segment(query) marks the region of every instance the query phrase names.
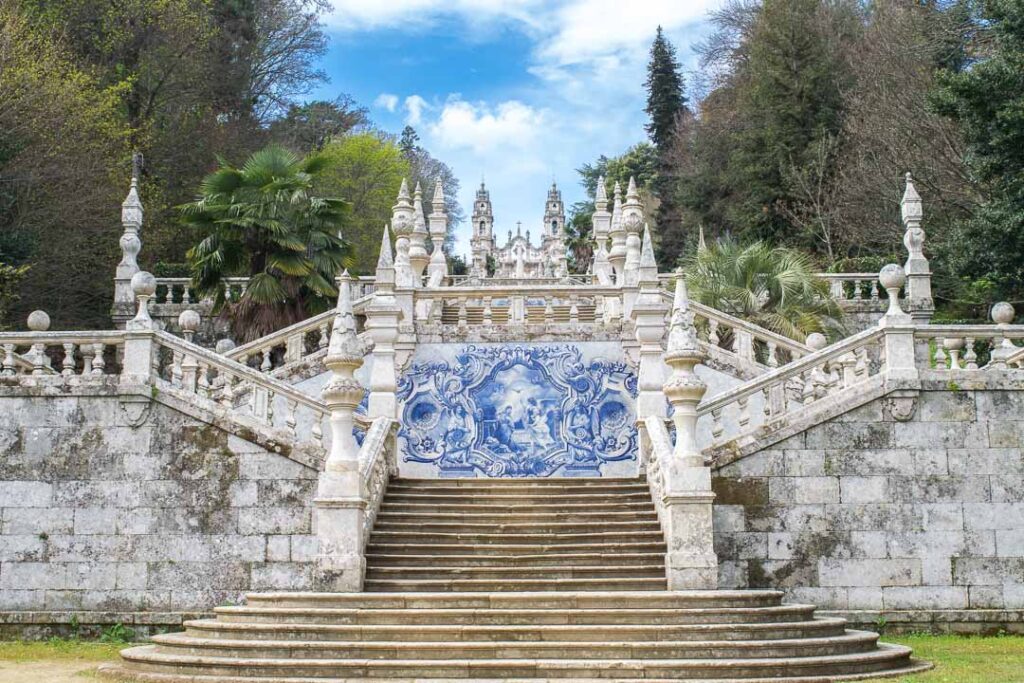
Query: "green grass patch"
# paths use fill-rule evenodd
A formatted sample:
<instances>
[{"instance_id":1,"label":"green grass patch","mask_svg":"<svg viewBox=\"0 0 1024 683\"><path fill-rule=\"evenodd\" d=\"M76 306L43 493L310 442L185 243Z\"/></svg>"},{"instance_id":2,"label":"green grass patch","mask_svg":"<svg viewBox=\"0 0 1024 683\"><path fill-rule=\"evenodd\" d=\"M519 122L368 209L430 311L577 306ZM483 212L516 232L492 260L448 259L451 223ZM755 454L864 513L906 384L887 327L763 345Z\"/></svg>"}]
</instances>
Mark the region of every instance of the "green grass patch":
<instances>
[{"instance_id":1,"label":"green grass patch","mask_svg":"<svg viewBox=\"0 0 1024 683\"><path fill-rule=\"evenodd\" d=\"M922 674L898 679L900 683L1024 683L1024 636L964 637L960 636L910 635L903 636L887 635L882 638L883 642L903 644L914 649L914 657L935 663L935 670Z\"/></svg>"},{"instance_id":2,"label":"green grass patch","mask_svg":"<svg viewBox=\"0 0 1024 683\"><path fill-rule=\"evenodd\" d=\"M119 651L128 646L123 644L61 639L52 639L48 641L38 642L15 641L11 642L0 642L0 660L16 662L45 661L91 661L100 662L116 659Z\"/></svg>"}]
</instances>

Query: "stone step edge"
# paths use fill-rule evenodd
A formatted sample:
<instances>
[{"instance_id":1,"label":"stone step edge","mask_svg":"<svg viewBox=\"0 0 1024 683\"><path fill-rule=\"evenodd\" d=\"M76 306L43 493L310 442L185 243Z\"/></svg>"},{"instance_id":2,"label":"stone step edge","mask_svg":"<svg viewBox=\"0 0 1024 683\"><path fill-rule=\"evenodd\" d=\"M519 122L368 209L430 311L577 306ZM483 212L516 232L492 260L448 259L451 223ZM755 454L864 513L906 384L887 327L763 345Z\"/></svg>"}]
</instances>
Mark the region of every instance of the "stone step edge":
<instances>
[{"instance_id":1,"label":"stone step edge","mask_svg":"<svg viewBox=\"0 0 1024 683\"><path fill-rule=\"evenodd\" d=\"M294 616L301 614L309 614L313 616L349 616L367 613L395 615L400 614L427 614L433 616L454 616L471 614L500 616L514 616L530 614L543 615L560 615L567 612L610 613L610 609L596 608L592 609L520 610L511 609L457 608L442 609L420 608L390 609L356 608L286 607L233 606L221 606L214 608L214 614L249 615L270 615ZM759 607L729 607L715 608L705 607L683 608L662 608L674 615L698 616L768 614L772 615L813 613L816 608L812 605L778 605ZM627 612L649 614L640 608L628 608L619 608L619 613ZM594 626L592 623L580 626ZM524 624L531 627L536 625ZM436 627L445 627L440 624Z\"/></svg>"},{"instance_id":2,"label":"stone step edge","mask_svg":"<svg viewBox=\"0 0 1024 683\"><path fill-rule=\"evenodd\" d=\"M664 560L664 552L631 553L569 552L559 552L555 551L530 554L504 555L452 554L448 553L440 554L415 554L367 553L365 557L368 563L372 560L403 560L413 562L421 561L425 562L442 560L454 562L486 559L492 561L515 562L545 559L603 559L607 558L621 560L631 559L646 560Z\"/></svg>"},{"instance_id":3,"label":"stone step edge","mask_svg":"<svg viewBox=\"0 0 1024 683\"><path fill-rule=\"evenodd\" d=\"M506 545L492 544L442 544L438 545L403 543L383 543L367 544L367 555L419 557L434 557L445 554L450 550L463 550L464 557L494 557L496 553L466 553L465 548L485 549L491 551L530 550L538 555L550 552L557 555L569 554L623 554L619 552L601 553L602 550L617 551L646 550L646 552L624 553L628 554L665 554L665 546L664 542L645 542L647 543L617 544L555 544L551 545L535 544ZM529 553L508 554L508 557L518 557L529 556ZM411 552L398 553L396 549L405 549ZM424 552L432 549L439 552Z\"/></svg>"},{"instance_id":4,"label":"stone step edge","mask_svg":"<svg viewBox=\"0 0 1024 683\"><path fill-rule=\"evenodd\" d=\"M935 668L931 663L910 659L906 666L880 671L855 674L842 674L833 676L752 678L722 678L708 679L708 683L835 683L839 681L857 681L887 679L925 672ZM253 683L253 679L248 677L164 674L155 672L138 672L129 670L119 663L104 663L99 666L100 677L127 682L160 683ZM645 678L616 678L574 678L574 683L680 683L679 679ZM381 678L373 679L379 683L453 683L451 678ZM291 677L261 677L258 683L325 683L323 678ZM542 679L534 678L474 678L473 683L549 683ZM329 683L366 683L366 678L332 678Z\"/></svg>"},{"instance_id":5,"label":"stone step edge","mask_svg":"<svg viewBox=\"0 0 1024 683\"><path fill-rule=\"evenodd\" d=\"M549 592L523 592L495 594L491 592L467 592L454 599L448 592L407 594L402 592L365 594L361 593L335 593L311 591L272 591L250 592L245 594L246 599L264 600L285 599L305 599L352 600L368 599L378 601L410 599L419 602L433 598L444 600L494 599L503 603L514 602L524 602L536 599L548 601L555 599L566 600L582 599L589 602L596 598L606 597L618 600L629 598L656 600L693 598L698 599L720 598L737 599L760 597L782 599L785 595L784 591L765 589L737 590L726 589L705 590L645 591L567 591L553 597ZM815 607L809 604L794 603L797 607Z\"/></svg>"}]
</instances>

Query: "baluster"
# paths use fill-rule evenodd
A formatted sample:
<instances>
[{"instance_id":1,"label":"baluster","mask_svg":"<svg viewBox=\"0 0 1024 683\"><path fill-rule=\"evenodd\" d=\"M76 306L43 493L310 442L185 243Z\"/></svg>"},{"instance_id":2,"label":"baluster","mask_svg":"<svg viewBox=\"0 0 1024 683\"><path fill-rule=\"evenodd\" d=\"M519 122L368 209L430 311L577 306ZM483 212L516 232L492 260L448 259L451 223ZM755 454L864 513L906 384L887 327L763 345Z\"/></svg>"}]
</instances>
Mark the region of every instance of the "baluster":
<instances>
[{"instance_id":1,"label":"baluster","mask_svg":"<svg viewBox=\"0 0 1024 683\"><path fill-rule=\"evenodd\" d=\"M774 368L778 367L779 363L777 355L777 344L772 341L767 341L767 363L768 367Z\"/></svg>"},{"instance_id":2,"label":"baluster","mask_svg":"<svg viewBox=\"0 0 1024 683\"><path fill-rule=\"evenodd\" d=\"M45 374L46 364L45 344L41 342L37 342L31 346L30 355L33 367L31 374L35 376Z\"/></svg>"},{"instance_id":3,"label":"baluster","mask_svg":"<svg viewBox=\"0 0 1024 683\"><path fill-rule=\"evenodd\" d=\"M263 372L269 372L272 368L272 363L271 359L272 347L267 347L262 350L262 361L259 369Z\"/></svg>"},{"instance_id":4,"label":"baluster","mask_svg":"<svg viewBox=\"0 0 1024 683\"><path fill-rule=\"evenodd\" d=\"M965 367L966 370L978 370L977 357L975 349L975 339L971 338L965 338L965 351L964 355Z\"/></svg>"},{"instance_id":5,"label":"baluster","mask_svg":"<svg viewBox=\"0 0 1024 683\"><path fill-rule=\"evenodd\" d=\"M863 296L862 293L863 281L858 279L854 281L854 294L853 298L856 300L862 300Z\"/></svg>"},{"instance_id":6,"label":"baluster","mask_svg":"<svg viewBox=\"0 0 1024 683\"><path fill-rule=\"evenodd\" d=\"M63 343L64 356L62 363L61 375L65 376L70 376L75 374L75 343Z\"/></svg>"},{"instance_id":7,"label":"baluster","mask_svg":"<svg viewBox=\"0 0 1024 683\"><path fill-rule=\"evenodd\" d=\"M488 296L484 298L483 320L483 324L488 326L492 324L492 298Z\"/></svg>"},{"instance_id":8,"label":"baluster","mask_svg":"<svg viewBox=\"0 0 1024 683\"><path fill-rule=\"evenodd\" d=\"M288 433L293 437L296 435L296 426L297 422L296 417L296 412L298 405L297 400L289 398L286 403L287 406L285 422Z\"/></svg>"},{"instance_id":9,"label":"baluster","mask_svg":"<svg viewBox=\"0 0 1024 683\"><path fill-rule=\"evenodd\" d=\"M302 359L304 352L304 333L297 333L287 337L285 345L285 363L295 362Z\"/></svg>"},{"instance_id":10,"label":"baluster","mask_svg":"<svg viewBox=\"0 0 1024 683\"><path fill-rule=\"evenodd\" d=\"M934 365L936 369L944 369L948 368L946 360L946 355L943 348L945 339L941 338L935 338L932 340L935 347L933 358Z\"/></svg>"},{"instance_id":11,"label":"baluster","mask_svg":"<svg viewBox=\"0 0 1024 683\"><path fill-rule=\"evenodd\" d=\"M172 357L171 378L170 378L172 386L181 388L182 384L182 367L183 355L180 351L174 350Z\"/></svg>"},{"instance_id":12,"label":"baluster","mask_svg":"<svg viewBox=\"0 0 1024 683\"><path fill-rule=\"evenodd\" d=\"M11 376L16 375L16 368L14 359L15 351L15 345L10 343L5 343L3 346L4 353L2 374L5 376Z\"/></svg>"},{"instance_id":13,"label":"baluster","mask_svg":"<svg viewBox=\"0 0 1024 683\"><path fill-rule=\"evenodd\" d=\"M322 424L325 414L319 411L314 411L311 433L311 438L316 446L322 448L323 446L323 438Z\"/></svg>"},{"instance_id":14,"label":"baluster","mask_svg":"<svg viewBox=\"0 0 1024 683\"><path fill-rule=\"evenodd\" d=\"M737 400L739 410L738 419L738 423L741 428L746 427L750 420L750 415L748 406L749 402L749 396L740 396Z\"/></svg>"},{"instance_id":15,"label":"baluster","mask_svg":"<svg viewBox=\"0 0 1024 683\"><path fill-rule=\"evenodd\" d=\"M210 391L211 387L208 376L210 369L208 364L204 362L200 362L198 365L197 382L197 393L202 397L207 399L210 395Z\"/></svg>"},{"instance_id":16,"label":"baluster","mask_svg":"<svg viewBox=\"0 0 1024 683\"><path fill-rule=\"evenodd\" d=\"M957 370L960 369L960 359L959 361L960 352L964 345L963 339L958 337L950 337L943 340L943 348L948 352L949 358L949 369Z\"/></svg>"},{"instance_id":17,"label":"baluster","mask_svg":"<svg viewBox=\"0 0 1024 683\"><path fill-rule=\"evenodd\" d=\"M603 295L597 295L595 298L594 321L596 325L603 325L605 321L604 310L605 306L604 297Z\"/></svg>"},{"instance_id":18,"label":"baluster","mask_svg":"<svg viewBox=\"0 0 1024 683\"><path fill-rule=\"evenodd\" d=\"M221 374L223 380L221 388L219 401L222 406L230 410L234 407L234 400L233 385L235 380L234 376L222 371Z\"/></svg>"},{"instance_id":19,"label":"baluster","mask_svg":"<svg viewBox=\"0 0 1024 683\"><path fill-rule=\"evenodd\" d=\"M468 317L467 302L465 297L460 297L458 300L458 327L464 327L468 325Z\"/></svg>"},{"instance_id":20,"label":"baluster","mask_svg":"<svg viewBox=\"0 0 1024 683\"><path fill-rule=\"evenodd\" d=\"M855 354L851 352L843 355L839 360L842 368L842 383L843 387L849 387L856 383L857 377L856 369L857 359Z\"/></svg>"},{"instance_id":21,"label":"baluster","mask_svg":"<svg viewBox=\"0 0 1024 683\"><path fill-rule=\"evenodd\" d=\"M765 422L772 416L772 393L768 385L761 388L762 401L763 401L762 411Z\"/></svg>"},{"instance_id":22,"label":"baluster","mask_svg":"<svg viewBox=\"0 0 1024 683\"><path fill-rule=\"evenodd\" d=\"M861 347L854 352L857 356L857 361L855 367L855 373L859 381L867 378L870 370L870 366L868 356L868 352L866 347Z\"/></svg>"},{"instance_id":23,"label":"baluster","mask_svg":"<svg viewBox=\"0 0 1024 683\"><path fill-rule=\"evenodd\" d=\"M816 370L812 369L804 372L805 377L802 389L802 401L805 406L811 405L815 399L816 384L815 371Z\"/></svg>"},{"instance_id":24,"label":"baluster","mask_svg":"<svg viewBox=\"0 0 1024 683\"><path fill-rule=\"evenodd\" d=\"M197 389L198 364L196 358L189 353L184 354L180 367L181 369L181 385L182 389L189 393L195 393Z\"/></svg>"},{"instance_id":25,"label":"baluster","mask_svg":"<svg viewBox=\"0 0 1024 683\"><path fill-rule=\"evenodd\" d=\"M709 325L708 342L711 346L716 347L719 345L720 338L718 332L718 321L714 319L709 319Z\"/></svg>"},{"instance_id":26,"label":"baluster","mask_svg":"<svg viewBox=\"0 0 1024 683\"><path fill-rule=\"evenodd\" d=\"M105 344L101 342L93 343L94 354L92 366L92 374L97 375L101 375L104 373L105 363L104 357L105 349Z\"/></svg>"},{"instance_id":27,"label":"baluster","mask_svg":"<svg viewBox=\"0 0 1024 683\"><path fill-rule=\"evenodd\" d=\"M877 280L872 280L871 284L870 297L871 301L879 301L879 284Z\"/></svg>"},{"instance_id":28,"label":"baluster","mask_svg":"<svg viewBox=\"0 0 1024 683\"><path fill-rule=\"evenodd\" d=\"M268 425L273 425L274 411L274 400L276 396L276 392L272 390L267 390L267 401L266 420Z\"/></svg>"},{"instance_id":29,"label":"baluster","mask_svg":"<svg viewBox=\"0 0 1024 683\"><path fill-rule=\"evenodd\" d=\"M843 280L838 277L830 280L830 295L837 300L843 300L846 298Z\"/></svg>"},{"instance_id":30,"label":"baluster","mask_svg":"<svg viewBox=\"0 0 1024 683\"><path fill-rule=\"evenodd\" d=\"M570 299L569 322L574 325L579 323L579 316L578 299L575 295L571 295Z\"/></svg>"},{"instance_id":31,"label":"baluster","mask_svg":"<svg viewBox=\"0 0 1024 683\"><path fill-rule=\"evenodd\" d=\"M720 438L724 431L724 426L722 422L722 408L716 408L711 411L712 415L712 438L717 441Z\"/></svg>"},{"instance_id":32,"label":"baluster","mask_svg":"<svg viewBox=\"0 0 1024 683\"><path fill-rule=\"evenodd\" d=\"M328 326L327 322L324 322L319 325L318 329L319 335L318 345L318 349L325 349L328 345L329 339L328 330Z\"/></svg>"},{"instance_id":33,"label":"baluster","mask_svg":"<svg viewBox=\"0 0 1024 683\"><path fill-rule=\"evenodd\" d=\"M545 296L544 313L544 323L547 324L554 323L555 320L552 296Z\"/></svg>"}]
</instances>

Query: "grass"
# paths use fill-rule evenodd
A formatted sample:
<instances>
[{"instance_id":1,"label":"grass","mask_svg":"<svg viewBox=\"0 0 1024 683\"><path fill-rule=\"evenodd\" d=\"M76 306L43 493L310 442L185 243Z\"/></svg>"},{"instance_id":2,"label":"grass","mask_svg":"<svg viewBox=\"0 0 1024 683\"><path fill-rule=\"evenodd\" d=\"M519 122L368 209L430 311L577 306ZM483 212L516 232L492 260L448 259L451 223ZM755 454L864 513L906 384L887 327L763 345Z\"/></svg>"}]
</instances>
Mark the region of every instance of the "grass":
<instances>
[{"instance_id":1,"label":"grass","mask_svg":"<svg viewBox=\"0 0 1024 683\"><path fill-rule=\"evenodd\" d=\"M923 674L896 679L900 683L1024 683L1024 636L965 637L955 636L911 635L903 636L890 635L882 637L885 642L907 645L915 650L915 657L936 663L936 669ZM53 639L45 642L0 642L0 661L15 662L95 662L113 661L124 644L89 641Z\"/></svg>"},{"instance_id":2,"label":"grass","mask_svg":"<svg viewBox=\"0 0 1024 683\"><path fill-rule=\"evenodd\" d=\"M900 683L1024 683L1024 636L964 637L960 636L909 635L905 636L886 635L881 639L885 642L902 644L914 648L914 657L935 663L935 669L927 673L898 679Z\"/></svg>"}]
</instances>

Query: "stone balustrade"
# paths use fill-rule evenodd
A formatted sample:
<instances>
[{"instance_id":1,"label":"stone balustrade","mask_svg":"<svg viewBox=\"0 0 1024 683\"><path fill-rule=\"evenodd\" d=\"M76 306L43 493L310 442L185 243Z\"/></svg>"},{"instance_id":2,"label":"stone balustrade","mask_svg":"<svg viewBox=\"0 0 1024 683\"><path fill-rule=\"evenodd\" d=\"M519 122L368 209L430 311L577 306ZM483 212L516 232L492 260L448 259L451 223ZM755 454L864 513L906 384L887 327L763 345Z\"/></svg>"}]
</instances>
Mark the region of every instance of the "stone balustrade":
<instances>
[{"instance_id":1,"label":"stone balustrade","mask_svg":"<svg viewBox=\"0 0 1024 683\"><path fill-rule=\"evenodd\" d=\"M524 286L520 284L513 290L503 290L489 287L452 287L441 290L416 290L415 295L417 317L415 322L463 327L470 326L488 326L560 324L605 325L608 299L621 300L621 292L613 288L593 286Z\"/></svg>"},{"instance_id":2,"label":"stone balustrade","mask_svg":"<svg viewBox=\"0 0 1024 683\"><path fill-rule=\"evenodd\" d=\"M818 277L828 282L830 295L841 305L845 302L875 302L884 301L887 296L884 289L880 287L877 273L818 273Z\"/></svg>"},{"instance_id":3,"label":"stone balustrade","mask_svg":"<svg viewBox=\"0 0 1024 683\"><path fill-rule=\"evenodd\" d=\"M282 329L275 333L231 349L224 354L226 357L264 372L270 372L300 362L313 356L322 356L326 351L334 318L334 311L330 310Z\"/></svg>"},{"instance_id":4,"label":"stone balustrade","mask_svg":"<svg viewBox=\"0 0 1024 683\"><path fill-rule=\"evenodd\" d=\"M29 376L100 377L106 375L117 375L120 371L120 351L124 343L123 333L116 331L84 332L67 332L33 331L33 332L0 333L0 376Z\"/></svg>"},{"instance_id":5,"label":"stone balustrade","mask_svg":"<svg viewBox=\"0 0 1024 683\"><path fill-rule=\"evenodd\" d=\"M690 308L694 315L698 339L705 344L709 350L724 350L734 355L744 362L770 368L775 368L807 355L811 350L807 345L712 308L695 302L690 302Z\"/></svg>"},{"instance_id":6,"label":"stone balustrade","mask_svg":"<svg viewBox=\"0 0 1024 683\"><path fill-rule=\"evenodd\" d=\"M919 327L915 332L915 338L919 341L917 359L918 366L923 369L933 370L972 371L991 369L1024 368L1024 325L1010 325L1014 314L1011 306L1003 321L990 325L931 325ZM1009 304L997 304L994 311L1001 306L1009 307Z\"/></svg>"}]
</instances>

